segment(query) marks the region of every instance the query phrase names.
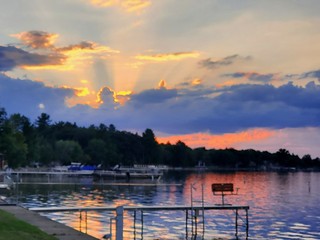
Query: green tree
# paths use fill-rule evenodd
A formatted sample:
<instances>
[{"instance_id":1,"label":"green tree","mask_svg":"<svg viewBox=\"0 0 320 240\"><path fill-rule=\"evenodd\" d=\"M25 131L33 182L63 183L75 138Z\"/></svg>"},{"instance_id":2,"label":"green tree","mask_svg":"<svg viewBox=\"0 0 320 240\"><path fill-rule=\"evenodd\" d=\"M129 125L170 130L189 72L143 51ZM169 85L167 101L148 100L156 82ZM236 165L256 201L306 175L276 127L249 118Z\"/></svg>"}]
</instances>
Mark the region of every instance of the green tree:
<instances>
[{"instance_id":1,"label":"green tree","mask_svg":"<svg viewBox=\"0 0 320 240\"><path fill-rule=\"evenodd\" d=\"M83 151L79 143L71 140L60 140L55 143L55 152L56 160L58 160L61 164L66 165L71 163L72 162L77 162L84 163L85 159L85 157L83 153Z\"/></svg>"},{"instance_id":2,"label":"green tree","mask_svg":"<svg viewBox=\"0 0 320 240\"><path fill-rule=\"evenodd\" d=\"M90 158L89 164L93 165L97 165L100 164L106 160L108 153L107 149L106 144L103 140L99 139L91 139L88 144L87 148L85 150L86 153Z\"/></svg>"},{"instance_id":3,"label":"green tree","mask_svg":"<svg viewBox=\"0 0 320 240\"><path fill-rule=\"evenodd\" d=\"M48 165L56 161L54 148L53 147L48 141L40 137L35 145L34 153L36 156L36 157L41 164Z\"/></svg>"},{"instance_id":4,"label":"green tree","mask_svg":"<svg viewBox=\"0 0 320 240\"><path fill-rule=\"evenodd\" d=\"M285 149L280 149L276 152L275 157L275 158L277 162L280 166L287 167L295 167L299 158L295 157L297 156L291 155L289 151Z\"/></svg>"},{"instance_id":5,"label":"green tree","mask_svg":"<svg viewBox=\"0 0 320 240\"><path fill-rule=\"evenodd\" d=\"M39 132L42 133L44 133L48 128L50 126L51 120L49 115L45 113L41 113L41 115L37 118L36 122L35 122Z\"/></svg>"},{"instance_id":6,"label":"green tree","mask_svg":"<svg viewBox=\"0 0 320 240\"><path fill-rule=\"evenodd\" d=\"M25 138L21 129L17 127L16 123L13 119L7 119L5 110L3 108L0 112L0 152L4 153L10 167L15 168L13 167L23 166L27 164L27 152L28 150L27 145L25 142Z\"/></svg>"},{"instance_id":7,"label":"green tree","mask_svg":"<svg viewBox=\"0 0 320 240\"><path fill-rule=\"evenodd\" d=\"M172 166L174 162L174 159L173 146L169 143L165 144L160 144L159 150L159 154L160 164L164 164L170 166Z\"/></svg>"},{"instance_id":8,"label":"green tree","mask_svg":"<svg viewBox=\"0 0 320 240\"><path fill-rule=\"evenodd\" d=\"M175 166L179 166L186 167L194 166L194 163L192 157L192 151L184 142L180 141L178 141L173 147L173 164L171 165Z\"/></svg>"},{"instance_id":9,"label":"green tree","mask_svg":"<svg viewBox=\"0 0 320 240\"><path fill-rule=\"evenodd\" d=\"M145 130L142 135L142 142L144 150L144 163L148 164L157 163L158 163L159 151L158 143L157 142L154 134L152 130L148 128L148 129Z\"/></svg>"}]
</instances>

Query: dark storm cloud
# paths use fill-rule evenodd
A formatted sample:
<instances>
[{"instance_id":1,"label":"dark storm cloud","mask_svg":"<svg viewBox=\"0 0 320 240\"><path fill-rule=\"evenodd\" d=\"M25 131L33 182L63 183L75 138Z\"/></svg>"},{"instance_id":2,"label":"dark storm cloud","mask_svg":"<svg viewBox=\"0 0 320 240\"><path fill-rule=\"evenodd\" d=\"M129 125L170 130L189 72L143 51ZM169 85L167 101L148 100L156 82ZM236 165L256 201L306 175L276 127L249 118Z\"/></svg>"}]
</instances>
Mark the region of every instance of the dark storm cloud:
<instances>
[{"instance_id":1,"label":"dark storm cloud","mask_svg":"<svg viewBox=\"0 0 320 240\"><path fill-rule=\"evenodd\" d=\"M199 65L202 67L209 69L214 69L218 67L223 66L230 65L237 61L250 60L251 58L250 56L244 57L243 57L236 54L234 55L228 56L224 58L217 60L213 60L210 58L199 61Z\"/></svg>"},{"instance_id":2,"label":"dark storm cloud","mask_svg":"<svg viewBox=\"0 0 320 240\"><path fill-rule=\"evenodd\" d=\"M139 131L143 131L147 128L166 133L177 134L184 134L198 132L222 133L240 131L252 128L263 127L276 129L302 127L320 127L320 85L310 81L305 87L296 86L291 82L278 87L267 84L242 84L217 88L196 87L187 86L183 88L169 89L164 88L147 90L131 95L129 100L123 105L113 108L113 92L107 87L100 92L100 98L103 102L99 108L93 108L87 105L78 105L70 108L65 105L65 99L74 95L73 89L48 88L41 83L26 80L12 79L0 74L0 106L5 108L8 113L20 113L34 119L42 112L48 113L54 121L58 120L76 122L81 125L100 124L115 124L118 129L123 129ZM43 104L44 109L39 109L39 104Z\"/></svg>"},{"instance_id":3,"label":"dark storm cloud","mask_svg":"<svg viewBox=\"0 0 320 240\"><path fill-rule=\"evenodd\" d=\"M251 81L267 83L273 80L276 76L277 75L272 73L268 74L263 74L252 72L236 72L234 73L221 75L224 77L239 78L246 78Z\"/></svg>"},{"instance_id":4,"label":"dark storm cloud","mask_svg":"<svg viewBox=\"0 0 320 240\"><path fill-rule=\"evenodd\" d=\"M13 46L0 46L0 71L9 71L15 68L15 67L19 67L28 66L28 67L35 66L58 65L62 65L65 60L65 56L59 54L39 55L41 54L31 53L15 47Z\"/></svg>"},{"instance_id":5,"label":"dark storm cloud","mask_svg":"<svg viewBox=\"0 0 320 240\"><path fill-rule=\"evenodd\" d=\"M150 102L152 94L148 97L143 97L144 93L138 94L134 97L141 100L134 104L130 103L121 110L123 114L131 119L140 120L135 122L135 126L131 126L126 122L120 120L118 121L122 127L143 129L147 126L159 131L180 134L208 131L214 133L221 133L239 131L251 128L260 127L275 128L275 129L295 127L320 126L320 86L312 82L304 87L298 87L290 83L277 87L270 85L255 85L251 84L241 85L237 85L220 89L216 89L216 94L211 94L201 95L205 92L200 90L198 96L193 90L192 95L187 95L191 92L178 90L176 97L166 98L166 101L161 104L156 105L145 104Z\"/></svg>"},{"instance_id":6,"label":"dark storm cloud","mask_svg":"<svg viewBox=\"0 0 320 240\"><path fill-rule=\"evenodd\" d=\"M314 70L316 71L311 71L304 73L300 75L300 78L317 78L320 82L320 70Z\"/></svg>"},{"instance_id":7,"label":"dark storm cloud","mask_svg":"<svg viewBox=\"0 0 320 240\"><path fill-rule=\"evenodd\" d=\"M301 79L316 78L319 82L320 80L320 70L314 70L306 72L299 74L288 74L284 76L284 78L289 79L294 79L298 80Z\"/></svg>"},{"instance_id":8,"label":"dark storm cloud","mask_svg":"<svg viewBox=\"0 0 320 240\"><path fill-rule=\"evenodd\" d=\"M177 90L175 89L171 89L161 88L159 89L151 89L140 92L142 93L132 95L131 99L132 103L140 105L141 104L143 105L148 104L159 103L163 103L166 101L176 97L177 95Z\"/></svg>"},{"instance_id":9,"label":"dark storm cloud","mask_svg":"<svg viewBox=\"0 0 320 240\"><path fill-rule=\"evenodd\" d=\"M37 116L39 116L39 113L44 112L52 113L54 115L60 111L64 112L66 108L65 103L65 99L74 95L74 91L72 89L60 88L55 88L47 87L42 83L29 80L12 79L0 73L0 106L5 108L8 113L20 113L33 119Z\"/></svg>"}]
</instances>

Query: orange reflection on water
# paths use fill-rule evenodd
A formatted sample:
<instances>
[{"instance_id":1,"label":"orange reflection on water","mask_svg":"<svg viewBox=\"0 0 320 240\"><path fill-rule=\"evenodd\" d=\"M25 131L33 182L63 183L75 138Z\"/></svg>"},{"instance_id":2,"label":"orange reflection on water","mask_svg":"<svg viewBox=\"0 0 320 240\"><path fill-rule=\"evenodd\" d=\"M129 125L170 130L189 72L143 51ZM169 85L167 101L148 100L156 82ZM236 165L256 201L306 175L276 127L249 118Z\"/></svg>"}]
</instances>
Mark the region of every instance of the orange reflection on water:
<instances>
[{"instance_id":1,"label":"orange reflection on water","mask_svg":"<svg viewBox=\"0 0 320 240\"><path fill-rule=\"evenodd\" d=\"M267 197L269 191L266 187L266 174L262 173L257 173L236 172L232 173L197 173L191 174L186 178L184 191L183 195L187 203L191 203L191 185L194 185L193 195L193 199L201 200L202 196L202 191L201 189L203 184L204 190L203 189L205 203L210 204L214 204L221 203L221 196L214 196L211 189L211 185L214 183L233 183L236 192L238 188L238 194L234 196L228 196L225 198L227 202L234 204L243 204L247 205L249 200L250 201L253 199L263 199Z\"/></svg>"},{"instance_id":2,"label":"orange reflection on water","mask_svg":"<svg viewBox=\"0 0 320 240\"><path fill-rule=\"evenodd\" d=\"M71 212L69 216L67 221L67 225L75 229L93 236L99 239L101 239L104 234L110 234L110 224L112 224L112 235L115 236L115 223L116 211L83 211L81 212ZM107 206L104 204L98 204L103 202L103 196L97 195L87 194L89 195L81 195L81 198L75 195L74 199L77 199L73 207L92 207L96 206L107 207L130 206L135 204L131 201L126 199L114 199L113 203ZM124 239L129 239L133 236L132 229L134 223L132 213L124 210L123 215L123 228L124 230L123 235Z\"/></svg>"}]
</instances>

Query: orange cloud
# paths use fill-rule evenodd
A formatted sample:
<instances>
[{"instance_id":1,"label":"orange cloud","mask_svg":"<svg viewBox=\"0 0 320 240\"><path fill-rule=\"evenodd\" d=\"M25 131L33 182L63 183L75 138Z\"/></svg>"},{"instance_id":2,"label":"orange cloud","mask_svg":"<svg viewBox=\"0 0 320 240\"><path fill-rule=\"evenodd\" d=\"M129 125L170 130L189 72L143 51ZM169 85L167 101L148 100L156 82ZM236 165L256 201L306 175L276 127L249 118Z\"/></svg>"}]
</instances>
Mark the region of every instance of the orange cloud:
<instances>
[{"instance_id":1,"label":"orange cloud","mask_svg":"<svg viewBox=\"0 0 320 240\"><path fill-rule=\"evenodd\" d=\"M84 62L85 59L85 64L88 64L88 60L92 59L93 57L104 58L114 53L119 53L119 51L115 50L112 49L106 46L100 45L93 42L83 41L82 43L70 45L66 47L56 49L57 52L61 53L67 57L67 61L64 67L68 69L73 69L75 65L77 65ZM62 70L65 68L61 68Z\"/></svg>"},{"instance_id":2,"label":"orange cloud","mask_svg":"<svg viewBox=\"0 0 320 240\"><path fill-rule=\"evenodd\" d=\"M125 10L129 12L133 12L141 10L147 8L150 4L151 6L151 1L149 0L91 0L91 4L98 7L107 7L118 6Z\"/></svg>"},{"instance_id":3,"label":"orange cloud","mask_svg":"<svg viewBox=\"0 0 320 240\"><path fill-rule=\"evenodd\" d=\"M72 89L74 92L74 96L67 98L66 101L67 106L71 107L76 105L77 104L85 104L90 106L93 108L97 108L104 104L111 105L115 107L116 109L119 105L123 105L129 100L132 93L131 91L122 91L116 92L110 88L109 87L105 87L101 88L98 92L92 91L87 87L76 87L62 86L62 88Z\"/></svg>"},{"instance_id":4,"label":"orange cloud","mask_svg":"<svg viewBox=\"0 0 320 240\"><path fill-rule=\"evenodd\" d=\"M82 82L80 83L86 84L90 81L87 81L89 80L83 79L79 81Z\"/></svg>"},{"instance_id":5,"label":"orange cloud","mask_svg":"<svg viewBox=\"0 0 320 240\"><path fill-rule=\"evenodd\" d=\"M90 94L90 93L89 89L85 87L80 87L82 88L75 88L76 91L75 92L76 95L80 97L82 96L86 96Z\"/></svg>"},{"instance_id":6,"label":"orange cloud","mask_svg":"<svg viewBox=\"0 0 320 240\"><path fill-rule=\"evenodd\" d=\"M74 55L88 53L101 53L105 54L112 53L119 53L119 51L111 49L111 48L106 46L100 45L96 43L88 41L83 41L78 44L69 45L69 46L61 48L58 48L57 51L62 52L67 55Z\"/></svg>"},{"instance_id":7,"label":"orange cloud","mask_svg":"<svg viewBox=\"0 0 320 240\"><path fill-rule=\"evenodd\" d=\"M202 82L202 80L198 78L197 78L193 80L192 79L192 84L193 86L200 85Z\"/></svg>"},{"instance_id":8,"label":"orange cloud","mask_svg":"<svg viewBox=\"0 0 320 240\"><path fill-rule=\"evenodd\" d=\"M99 7L109 7L114 5L119 1L115 0L91 0L91 4L92 4Z\"/></svg>"},{"instance_id":9,"label":"orange cloud","mask_svg":"<svg viewBox=\"0 0 320 240\"><path fill-rule=\"evenodd\" d=\"M138 11L143 9L149 6L152 3L148 0L124 0L126 1L122 1L121 6L129 12Z\"/></svg>"},{"instance_id":10,"label":"orange cloud","mask_svg":"<svg viewBox=\"0 0 320 240\"><path fill-rule=\"evenodd\" d=\"M88 63L87 59L91 59L94 57L104 58L110 55L110 54L119 53L119 51L112 49L108 46L100 45L94 42L88 41L83 41L77 44L72 44L65 47L58 47L54 46L55 40L60 35L39 31L29 31L12 35L20 40L24 46L33 48L36 51L32 53L20 49L11 47L11 48L7 50L8 54L15 55L10 57L17 59L13 62L18 63L19 67L30 70L52 69L57 70L73 70L76 64L83 63L86 59L86 66Z\"/></svg>"},{"instance_id":11,"label":"orange cloud","mask_svg":"<svg viewBox=\"0 0 320 240\"><path fill-rule=\"evenodd\" d=\"M133 93L130 91L122 91L116 92L112 89L108 87L104 87L100 89L100 90L97 94L97 98L96 103L102 105L102 104L113 105L113 107L117 108L119 105L123 105L130 99L130 95Z\"/></svg>"},{"instance_id":12,"label":"orange cloud","mask_svg":"<svg viewBox=\"0 0 320 240\"><path fill-rule=\"evenodd\" d=\"M227 81L225 81L225 82L214 85L218 88L221 88L235 85L239 84L239 81L231 80Z\"/></svg>"},{"instance_id":13,"label":"orange cloud","mask_svg":"<svg viewBox=\"0 0 320 240\"><path fill-rule=\"evenodd\" d=\"M199 57L200 54L197 52L177 52L175 53L166 53L162 54L146 55L139 55L135 57L136 59L141 60L154 61L158 62L169 61L176 61L188 58L195 58Z\"/></svg>"},{"instance_id":14,"label":"orange cloud","mask_svg":"<svg viewBox=\"0 0 320 240\"><path fill-rule=\"evenodd\" d=\"M166 88L166 84L165 80L162 79L162 81L161 79L158 85L158 86L161 90L161 88Z\"/></svg>"},{"instance_id":15,"label":"orange cloud","mask_svg":"<svg viewBox=\"0 0 320 240\"><path fill-rule=\"evenodd\" d=\"M29 47L31 47L35 49L39 49L44 48L42 49L48 48L52 48L54 43L56 39L59 35L58 34L54 34L41 31L29 31L27 32L23 32L16 34L12 34L11 36L18 38L22 43Z\"/></svg>"},{"instance_id":16,"label":"orange cloud","mask_svg":"<svg viewBox=\"0 0 320 240\"><path fill-rule=\"evenodd\" d=\"M129 99L130 101L130 97L132 93L132 91L120 91L116 93L115 96L115 102L119 103L120 105L124 105Z\"/></svg>"},{"instance_id":17,"label":"orange cloud","mask_svg":"<svg viewBox=\"0 0 320 240\"><path fill-rule=\"evenodd\" d=\"M53 65L46 65L46 64L35 66L31 66L25 65L20 67L27 70L44 70L42 69L49 70L53 70L66 71L74 69L72 65L63 65L63 63L59 63L61 64Z\"/></svg>"},{"instance_id":18,"label":"orange cloud","mask_svg":"<svg viewBox=\"0 0 320 240\"><path fill-rule=\"evenodd\" d=\"M96 43L87 41L83 41L78 44L69 45L69 46L61 48L57 48L56 51L66 56L67 57L67 61L65 65L61 69L61 70L68 69L66 70L73 69L74 69L75 65L82 64L80 63L84 63L87 65L92 58L102 58L102 59L107 57L111 55L109 54L119 53L119 51L111 49L111 48L106 46L100 45Z\"/></svg>"},{"instance_id":19,"label":"orange cloud","mask_svg":"<svg viewBox=\"0 0 320 240\"><path fill-rule=\"evenodd\" d=\"M33 70L50 69L65 71L74 69L77 64L81 63L85 60L87 61L94 57L103 58L107 56L112 53L118 53L118 51L112 49L106 46L102 46L92 42L82 42L79 44L71 45L67 47L61 48L57 48L55 52L59 52L62 57L64 55L65 61L60 64L54 65L48 65L28 66L24 66L25 69Z\"/></svg>"},{"instance_id":20,"label":"orange cloud","mask_svg":"<svg viewBox=\"0 0 320 240\"><path fill-rule=\"evenodd\" d=\"M189 146L193 148L200 147L205 147L209 149L213 148L218 149L231 148L236 148L238 144L244 143L248 143L256 141L263 140L269 138L275 134L273 131L264 129L253 129L237 133L231 133L219 135L212 135L208 133L199 133L184 135L180 135L164 137L157 137L158 143L165 143L169 142L174 144L180 140L185 143Z\"/></svg>"}]
</instances>

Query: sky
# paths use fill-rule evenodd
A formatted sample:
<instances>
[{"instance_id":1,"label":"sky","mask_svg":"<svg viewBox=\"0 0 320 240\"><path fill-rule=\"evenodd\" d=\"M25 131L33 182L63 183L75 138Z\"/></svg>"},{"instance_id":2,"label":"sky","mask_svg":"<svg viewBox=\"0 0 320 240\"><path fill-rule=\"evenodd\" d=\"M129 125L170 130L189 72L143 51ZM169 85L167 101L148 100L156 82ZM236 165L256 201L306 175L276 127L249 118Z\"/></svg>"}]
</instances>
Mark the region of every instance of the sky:
<instances>
[{"instance_id":1,"label":"sky","mask_svg":"<svg viewBox=\"0 0 320 240\"><path fill-rule=\"evenodd\" d=\"M159 143L175 143L180 140L193 148L200 147L220 149L228 148L257 150L275 152L282 148L300 156L320 157L320 4L320 0L270 0L266 1L248 0L200 0L21 0L2 1L0 19L0 107L4 107L8 114L21 113L33 121L42 113L48 113L53 122L64 121L75 122L79 126L113 124L119 130L141 133L148 128L153 130Z\"/></svg>"}]
</instances>

